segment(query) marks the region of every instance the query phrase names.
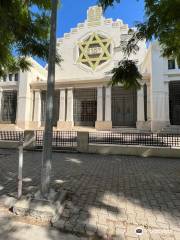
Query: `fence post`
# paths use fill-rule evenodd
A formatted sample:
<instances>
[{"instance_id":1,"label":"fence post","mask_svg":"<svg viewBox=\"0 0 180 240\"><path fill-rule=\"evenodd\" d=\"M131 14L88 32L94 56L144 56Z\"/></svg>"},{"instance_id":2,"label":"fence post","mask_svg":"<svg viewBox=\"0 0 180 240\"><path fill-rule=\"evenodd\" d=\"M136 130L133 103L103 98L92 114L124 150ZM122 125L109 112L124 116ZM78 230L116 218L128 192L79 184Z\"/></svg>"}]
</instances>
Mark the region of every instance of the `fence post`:
<instances>
[{"instance_id":1,"label":"fence post","mask_svg":"<svg viewBox=\"0 0 180 240\"><path fill-rule=\"evenodd\" d=\"M18 196L17 196L19 200L21 198L22 194L22 187L23 177L22 173L23 165L23 136L20 137L19 146L19 159L18 174Z\"/></svg>"},{"instance_id":2,"label":"fence post","mask_svg":"<svg viewBox=\"0 0 180 240\"><path fill-rule=\"evenodd\" d=\"M79 152L86 153L88 152L88 148L89 136L89 132L77 132L77 148Z\"/></svg>"}]
</instances>

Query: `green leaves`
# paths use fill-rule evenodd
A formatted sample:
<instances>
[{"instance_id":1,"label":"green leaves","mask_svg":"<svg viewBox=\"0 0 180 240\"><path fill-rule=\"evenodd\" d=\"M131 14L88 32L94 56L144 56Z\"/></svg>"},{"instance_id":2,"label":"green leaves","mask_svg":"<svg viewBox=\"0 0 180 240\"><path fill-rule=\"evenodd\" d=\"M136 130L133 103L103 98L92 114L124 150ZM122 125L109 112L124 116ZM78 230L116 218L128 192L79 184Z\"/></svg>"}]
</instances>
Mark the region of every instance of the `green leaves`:
<instances>
[{"instance_id":1,"label":"green leaves","mask_svg":"<svg viewBox=\"0 0 180 240\"><path fill-rule=\"evenodd\" d=\"M115 3L120 3L120 0L99 0L99 3L102 7L104 11L108 6L114 6Z\"/></svg>"},{"instance_id":2,"label":"green leaves","mask_svg":"<svg viewBox=\"0 0 180 240\"><path fill-rule=\"evenodd\" d=\"M131 60L121 60L118 65L117 67L112 69L111 74L113 74L110 84L113 86L116 85L121 84L123 85L125 89L134 88L140 88L140 80L142 79L142 75L139 72L135 62Z\"/></svg>"},{"instance_id":3,"label":"green leaves","mask_svg":"<svg viewBox=\"0 0 180 240\"><path fill-rule=\"evenodd\" d=\"M177 59L178 64L180 65L180 0L145 0L145 22L136 24L137 31L129 33L131 36L127 44L123 49L126 59L132 53L136 53L138 50L138 42L144 39L150 41L156 39L159 41L162 51L162 56L169 57ZM105 9L109 6L113 6L115 3L119 3L121 1L111 0L99 0L100 5ZM119 67L122 67L120 62ZM133 77L135 81L135 79L132 74L132 79ZM120 83L122 79L119 79ZM118 68L115 70L118 71ZM116 73L114 70L114 74Z\"/></svg>"},{"instance_id":4,"label":"green leaves","mask_svg":"<svg viewBox=\"0 0 180 240\"><path fill-rule=\"evenodd\" d=\"M1 0L0 5L0 45L0 75L5 74L13 69L13 63L14 65L14 69L18 69L27 70L29 66L27 62L26 57L34 56L42 59L47 61L48 57L49 42L50 22L50 18L51 0ZM60 56L57 55L57 64L60 60ZM38 11L33 9L38 8Z\"/></svg>"}]
</instances>

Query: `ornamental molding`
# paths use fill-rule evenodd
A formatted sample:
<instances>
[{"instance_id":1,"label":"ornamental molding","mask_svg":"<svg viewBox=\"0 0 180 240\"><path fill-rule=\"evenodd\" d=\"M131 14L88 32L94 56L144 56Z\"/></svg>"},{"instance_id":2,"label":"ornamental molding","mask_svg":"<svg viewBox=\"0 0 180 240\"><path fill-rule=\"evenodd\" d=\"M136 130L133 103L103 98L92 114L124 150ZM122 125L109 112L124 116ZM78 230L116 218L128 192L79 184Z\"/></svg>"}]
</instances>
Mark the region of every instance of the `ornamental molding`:
<instances>
[{"instance_id":1,"label":"ornamental molding","mask_svg":"<svg viewBox=\"0 0 180 240\"><path fill-rule=\"evenodd\" d=\"M81 64L93 70L94 71L101 65L112 59L112 39L104 36L95 32L89 34L85 39L78 42L78 58L77 63Z\"/></svg>"}]
</instances>

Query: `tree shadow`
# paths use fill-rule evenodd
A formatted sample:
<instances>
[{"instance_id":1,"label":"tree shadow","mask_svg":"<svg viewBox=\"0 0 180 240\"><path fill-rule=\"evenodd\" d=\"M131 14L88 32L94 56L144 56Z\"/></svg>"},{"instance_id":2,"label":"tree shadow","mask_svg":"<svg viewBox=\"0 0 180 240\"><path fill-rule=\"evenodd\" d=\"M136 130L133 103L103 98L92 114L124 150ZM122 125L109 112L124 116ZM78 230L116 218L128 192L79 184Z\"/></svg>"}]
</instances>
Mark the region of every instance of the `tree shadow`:
<instances>
[{"instance_id":1,"label":"tree shadow","mask_svg":"<svg viewBox=\"0 0 180 240\"><path fill-rule=\"evenodd\" d=\"M83 236L86 231L94 235L97 231L100 236L108 236L118 235L119 239L123 239L124 234L126 234L128 226L133 226L134 230L138 225L151 229L166 229L167 225L172 224L174 228L178 229L180 221L180 161L176 159L150 158L144 158L128 156L107 156L91 154L65 153L54 153L52 165L52 187L59 190L65 188L68 192L68 197L66 200L65 207L61 217L60 228L65 231L70 232L77 232ZM24 152L24 160L23 177L31 180L23 183L23 193L25 194L32 191L32 189L36 190L40 182L41 152ZM4 167L0 170L4 173L1 177L1 184L4 190L0 190L0 194L5 193L15 193L17 184L14 177L10 178L11 173L15 174L17 170L17 158L18 156L16 151L10 150L14 153L8 157L5 164L3 157L2 159L0 155L0 164Z\"/></svg>"}]
</instances>

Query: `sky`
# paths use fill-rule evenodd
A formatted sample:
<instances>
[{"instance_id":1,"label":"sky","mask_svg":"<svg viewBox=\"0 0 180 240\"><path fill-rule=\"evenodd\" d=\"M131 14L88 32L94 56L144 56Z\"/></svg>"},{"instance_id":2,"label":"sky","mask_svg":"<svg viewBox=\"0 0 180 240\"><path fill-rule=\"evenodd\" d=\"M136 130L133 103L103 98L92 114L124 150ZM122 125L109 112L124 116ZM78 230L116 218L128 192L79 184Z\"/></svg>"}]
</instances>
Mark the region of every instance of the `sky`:
<instances>
[{"instance_id":1,"label":"sky","mask_svg":"<svg viewBox=\"0 0 180 240\"><path fill-rule=\"evenodd\" d=\"M57 31L57 37L62 37L64 33L66 33L70 32L70 29L76 27L78 23L83 22L85 21L87 13L87 9L91 6L93 6L97 4L97 0L62 0L62 2L61 6L58 10ZM104 16L107 18L118 19L122 19L124 23L128 24L130 27L134 26L135 22L138 21L143 21L144 17L144 0L121 0L121 4L117 4L113 7L110 7L105 11ZM37 59L40 64L43 65L45 64L42 61Z\"/></svg>"}]
</instances>

